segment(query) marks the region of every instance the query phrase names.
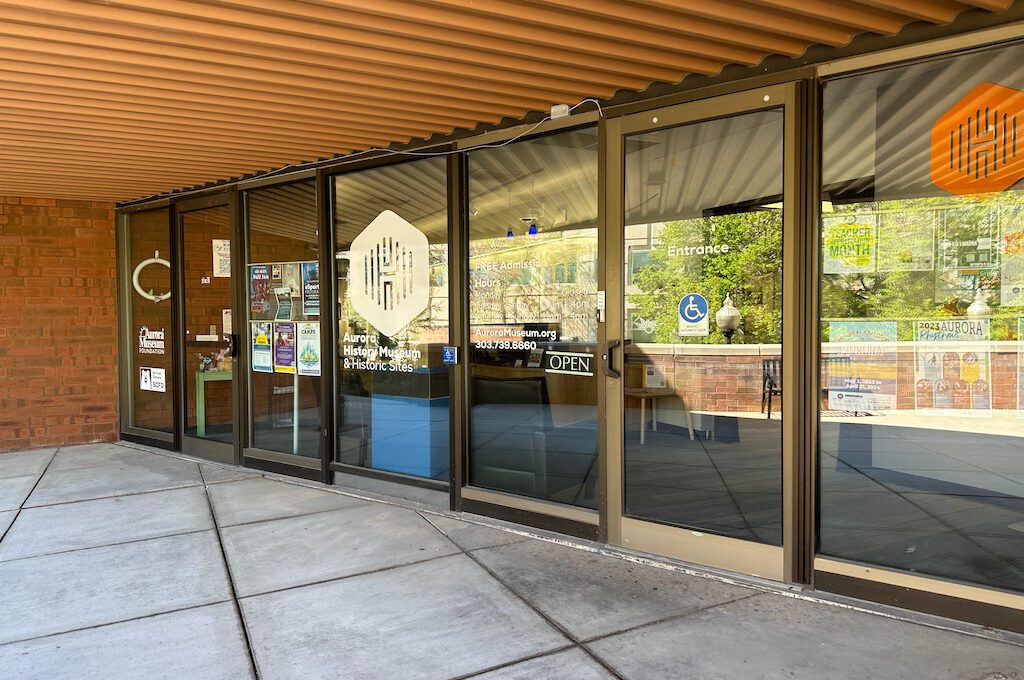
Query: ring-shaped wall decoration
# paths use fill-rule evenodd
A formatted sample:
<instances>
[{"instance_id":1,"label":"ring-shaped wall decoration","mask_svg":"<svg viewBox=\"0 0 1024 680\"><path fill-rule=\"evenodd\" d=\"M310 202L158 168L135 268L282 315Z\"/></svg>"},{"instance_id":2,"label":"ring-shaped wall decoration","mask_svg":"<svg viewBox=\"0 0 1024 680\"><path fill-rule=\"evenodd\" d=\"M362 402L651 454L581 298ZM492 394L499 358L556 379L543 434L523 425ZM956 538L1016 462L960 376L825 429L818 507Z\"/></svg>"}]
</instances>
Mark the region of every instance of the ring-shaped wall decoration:
<instances>
[{"instance_id":1,"label":"ring-shaped wall decoration","mask_svg":"<svg viewBox=\"0 0 1024 680\"><path fill-rule=\"evenodd\" d=\"M170 262L160 257L159 251L154 251L154 257L144 260L137 265L133 272L132 280L134 289L140 296L153 302L158 303L171 297L171 291L160 294L156 294L143 290L139 282L139 278L142 271L148 266L154 264L162 265L170 269Z\"/></svg>"}]
</instances>

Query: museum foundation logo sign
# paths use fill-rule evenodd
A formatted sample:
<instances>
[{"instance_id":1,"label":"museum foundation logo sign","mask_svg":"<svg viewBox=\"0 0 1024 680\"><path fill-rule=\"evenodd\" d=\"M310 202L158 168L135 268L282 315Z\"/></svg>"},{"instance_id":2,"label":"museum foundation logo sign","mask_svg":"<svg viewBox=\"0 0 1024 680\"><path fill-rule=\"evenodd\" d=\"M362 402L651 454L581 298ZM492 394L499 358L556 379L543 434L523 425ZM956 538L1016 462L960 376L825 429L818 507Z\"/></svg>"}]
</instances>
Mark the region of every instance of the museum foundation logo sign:
<instances>
[{"instance_id":1,"label":"museum foundation logo sign","mask_svg":"<svg viewBox=\"0 0 1024 680\"><path fill-rule=\"evenodd\" d=\"M413 225L392 211L384 210L355 238L347 255L349 262L349 296L355 310L380 332L390 337L399 333L427 308L429 301L429 246L426 236Z\"/></svg>"},{"instance_id":2,"label":"museum foundation logo sign","mask_svg":"<svg viewBox=\"0 0 1024 680\"><path fill-rule=\"evenodd\" d=\"M156 330L145 326L139 328L138 354L148 354L161 355L165 354L165 332L163 328Z\"/></svg>"},{"instance_id":3,"label":"museum foundation logo sign","mask_svg":"<svg viewBox=\"0 0 1024 680\"><path fill-rule=\"evenodd\" d=\"M936 121L931 130L931 179L935 185L955 195L963 195L1004 191L1024 177L1024 140L1021 127L1024 122L1024 91L990 83L984 83L974 88Z\"/></svg>"}]
</instances>

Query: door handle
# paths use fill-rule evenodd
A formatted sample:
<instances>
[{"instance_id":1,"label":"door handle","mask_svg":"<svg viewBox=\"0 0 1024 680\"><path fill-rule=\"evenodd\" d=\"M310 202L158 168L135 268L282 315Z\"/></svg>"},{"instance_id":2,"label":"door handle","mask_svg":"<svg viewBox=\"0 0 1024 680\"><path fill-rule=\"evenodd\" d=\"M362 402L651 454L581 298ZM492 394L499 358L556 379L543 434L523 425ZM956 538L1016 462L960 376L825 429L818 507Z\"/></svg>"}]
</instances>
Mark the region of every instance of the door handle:
<instances>
[{"instance_id":1,"label":"door handle","mask_svg":"<svg viewBox=\"0 0 1024 680\"><path fill-rule=\"evenodd\" d=\"M621 372L613 367L614 349L620 345L622 341L615 340L608 342L604 356L604 372L607 377L617 378L621 378Z\"/></svg>"},{"instance_id":2,"label":"door handle","mask_svg":"<svg viewBox=\"0 0 1024 680\"><path fill-rule=\"evenodd\" d=\"M238 348L235 334L226 334L223 336L223 340L228 343L228 355L232 357L236 357Z\"/></svg>"}]
</instances>

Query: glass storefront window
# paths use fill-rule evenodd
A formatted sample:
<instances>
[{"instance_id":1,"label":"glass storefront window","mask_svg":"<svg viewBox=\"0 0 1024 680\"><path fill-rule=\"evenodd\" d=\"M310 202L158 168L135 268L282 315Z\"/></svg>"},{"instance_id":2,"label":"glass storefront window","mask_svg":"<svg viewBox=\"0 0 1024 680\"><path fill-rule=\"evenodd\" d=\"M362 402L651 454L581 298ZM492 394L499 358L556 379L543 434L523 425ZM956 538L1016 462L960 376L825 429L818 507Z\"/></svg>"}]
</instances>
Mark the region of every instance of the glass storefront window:
<instances>
[{"instance_id":1,"label":"glass storefront window","mask_svg":"<svg viewBox=\"0 0 1024 680\"><path fill-rule=\"evenodd\" d=\"M597 380L595 366L597 351L597 131L592 128L547 136L469 153L469 256L471 371L469 482L474 486L589 508L597 508Z\"/></svg>"},{"instance_id":2,"label":"glass storefront window","mask_svg":"<svg viewBox=\"0 0 1024 680\"><path fill-rule=\"evenodd\" d=\"M128 260L126 278L128 298L130 369L130 406L128 424L133 427L170 433L174 433L172 350L171 254L169 217L166 209L131 213L126 216L125 244Z\"/></svg>"},{"instance_id":3,"label":"glass storefront window","mask_svg":"<svg viewBox=\"0 0 1024 680\"><path fill-rule=\"evenodd\" d=\"M624 441L625 514L630 517L773 545L782 544L782 348L783 110L776 109L687 124L625 137L624 258L625 291Z\"/></svg>"},{"instance_id":4,"label":"glass storefront window","mask_svg":"<svg viewBox=\"0 0 1024 680\"><path fill-rule=\"evenodd\" d=\"M442 360L442 347L450 344L448 293L448 235L446 159L433 158L337 176L333 179L338 281L338 371L337 458L340 463L446 482L449 477L449 370Z\"/></svg>"},{"instance_id":5,"label":"glass storefront window","mask_svg":"<svg viewBox=\"0 0 1024 680\"><path fill-rule=\"evenodd\" d=\"M321 390L321 326L319 260L315 183L311 180L246 192L245 215L249 246L246 284L249 292L247 329L241 329L240 337L248 338L251 362L250 385L251 442L255 448L316 458L320 456Z\"/></svg>"},{"instance_id":6,"label":"glass storefront window","mask_svg":"<svg viewBox=\"0 0 1024 680\"><path fill-rule=\"evenodd\" d=\"M1024 170L1024 47L1017 46L953 57L829 82L825 88L821 276L821 383L819 552L823 555L1024 592L1024 346L1024 193L1019 188Z\"/></svg>"}]
</instances>

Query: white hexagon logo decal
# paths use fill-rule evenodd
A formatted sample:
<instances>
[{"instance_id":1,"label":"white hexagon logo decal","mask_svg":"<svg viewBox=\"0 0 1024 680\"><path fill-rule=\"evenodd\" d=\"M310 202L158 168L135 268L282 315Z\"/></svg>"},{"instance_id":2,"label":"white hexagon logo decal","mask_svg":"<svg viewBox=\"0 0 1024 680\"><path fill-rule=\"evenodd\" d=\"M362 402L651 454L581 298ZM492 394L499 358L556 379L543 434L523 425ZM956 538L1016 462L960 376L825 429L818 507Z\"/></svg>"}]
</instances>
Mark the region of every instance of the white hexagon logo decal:
<instances>
[{"instance_id":1,"label":"white hexagon logo decal","mask_svg":"<svg viewBox=\"0 0 1024 680\"><path fill-rule=\"evenodd\" d=\"M427 237L413 225L392 211L384 210L355 238L348 253L349 265L349 279L348 292L355 310L380 332L389 337L398 334L426 309L429 303L429 249Z\"/></svg>"}]
</instances>

